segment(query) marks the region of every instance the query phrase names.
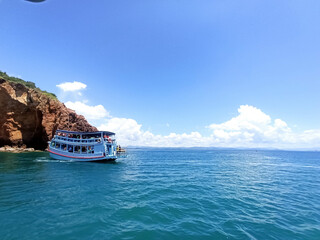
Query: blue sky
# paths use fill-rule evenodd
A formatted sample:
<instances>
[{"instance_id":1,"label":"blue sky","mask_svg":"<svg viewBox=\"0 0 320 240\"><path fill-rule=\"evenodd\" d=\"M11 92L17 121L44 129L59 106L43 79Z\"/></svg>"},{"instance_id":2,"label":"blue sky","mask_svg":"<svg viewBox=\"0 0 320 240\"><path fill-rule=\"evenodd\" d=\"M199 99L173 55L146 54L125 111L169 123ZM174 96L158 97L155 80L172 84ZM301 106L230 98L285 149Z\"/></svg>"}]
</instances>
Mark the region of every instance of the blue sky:
<instances>
[{"instance_id":1,"label":"blue sky","mask_svg":"<svg viewBox=\"0 0 320 240\"><path fill-rule=\"evenodd\" d=\"M75 102L91 107L88 111L107 112L88 120L97 126L108 127L120 132L125 130L132 135L119 134L126 144L131 145L130 139L141 138L147 134L160 137L153 145L161 145L159 139L175 135L172 141L184 143L180 138L189 138L192 132L200 133L199 144L209 141L206 137L225 139L211 142L212 146L228 146L303 147L311 145L315 147L319 144L320 114L320 77L320 1L220 1L156 0L152 1L60 0L48 0L42 3L31 3L21 0L0 0L0 70L36 83L40 88L57 94L60 100L76 108ZM290 130L291 138L302 138L311 130L314 138L299 142L285 140L284 133L270 138L259 134L268 132L265 127L275 127L274 119L282 119ZM265 126L252 129L243 119L251 114L263 117ZM68 91L56 85L77 81L87 86L76 91ZM240 116L237 128L220 125ZM245 134L255 135L242 145L241 140ZM259 111L267 115L271 120L261 115ZM211 124L221 124L213 129ZM213 131L225 131L222 135ZM239 138L231 141L231 135ZM233 132L240 131L240 136ZM146 141L139 144L146 145Z\"/></svg>"}]
</instances>

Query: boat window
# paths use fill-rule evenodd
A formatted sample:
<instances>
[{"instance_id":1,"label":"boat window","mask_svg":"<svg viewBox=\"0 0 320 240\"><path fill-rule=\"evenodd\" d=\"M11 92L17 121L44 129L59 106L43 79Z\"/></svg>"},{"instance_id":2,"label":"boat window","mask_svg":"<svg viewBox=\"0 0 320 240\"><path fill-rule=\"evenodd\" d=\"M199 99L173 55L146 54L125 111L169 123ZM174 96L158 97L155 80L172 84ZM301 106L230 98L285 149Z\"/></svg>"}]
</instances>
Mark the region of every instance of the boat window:
<instances>
[{"instance_id":1,"label":"boat window","mask_svg":"<svg viewBox=\"0 0 320 240\"><path fill-rule=\"evenodd\" d=\"M74 153L80 153L80 146L75 146L74 149Z\"/></svg>"},{"instance_id":2,"label":"boat window","mask_svg":"<svg viewBox=\"0 0 320 240\"><path fill-rule=\"evenodd\" d=\"M86 138L84 139L91 139L95 138L95 135L91 134L87 134L83 136Z\"/></svg>"},{"instance_id":3,"label":"boat window","mask_svg":"<svg viewBox=\"0 0 320 240\"><path fill-rule=\"evenodd\" d=\"M87 147L86 146L82 146L81 151L84 155L85 154L87 153Z\"/></svg>"},{"instance_id":4,"label":"boat window","mask_svg":"<svg viewBox=\"0 0 320 240\"><path fill-rule=\"evenodd\" d=\"M90 154L93 154L94 152L94 146L88 146L88 151L86 151Z\"/></svg>"},{"instance_id":5,"label":"boat window","mask_svg":"<svg viewBox=\"0 0 320 240\"><path fill-rule=\"evenodd\" d=\"M68 152L72 153L73 151L73 146L72 145L68 145Z\"/></svg>"},{"instance_id":6,"label":"boat window","mask_svg":"<svg viewBox=\"0 0 320 240\"><path fill-rule=\"evenodd\" d=\"M53 140L51 143L52 148L53 147L55 146L55 142Z\"/></svg>"},{"instance_id":7,"label":"boat window","mask_svg":"<svg viewBox=\"0 0 320 240\"><path fill-rule=\"evenodd\" d=\"M56 146L55 147L59 149L60 149L60 143L56 143Z\"/></svg>"},{"instance_id":8,"label":"boat window","mask_svg":"<svg viewBox=\"0 0 320 240\"><path fill-rule=\"evenodd\" d=\"M67 145L66 144L62 144L61 146L62 150L66 151L67 149Z\"/></svg>"}]
</instances>

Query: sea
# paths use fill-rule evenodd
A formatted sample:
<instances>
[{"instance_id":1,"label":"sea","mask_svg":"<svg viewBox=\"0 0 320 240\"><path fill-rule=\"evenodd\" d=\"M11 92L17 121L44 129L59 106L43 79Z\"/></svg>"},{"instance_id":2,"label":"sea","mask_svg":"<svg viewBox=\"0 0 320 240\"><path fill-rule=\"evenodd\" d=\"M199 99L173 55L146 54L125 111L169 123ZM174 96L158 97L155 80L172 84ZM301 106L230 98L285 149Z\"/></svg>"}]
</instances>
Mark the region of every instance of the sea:
<instances>
[{"instance_id":1,"label":"sea","mask_svg":"<svg viewBox=\"0 0 320 240\"><path fill-rule=\"evenodd\" d=\"M304 239L320 239L320 152L214 149L198 149L132 148L127 151L127 156L113 163L98 163L64 162L51 159L47 152L29 153L0 153L0 239L33 239L149 239Z\"/></svg>"}]
</instances>

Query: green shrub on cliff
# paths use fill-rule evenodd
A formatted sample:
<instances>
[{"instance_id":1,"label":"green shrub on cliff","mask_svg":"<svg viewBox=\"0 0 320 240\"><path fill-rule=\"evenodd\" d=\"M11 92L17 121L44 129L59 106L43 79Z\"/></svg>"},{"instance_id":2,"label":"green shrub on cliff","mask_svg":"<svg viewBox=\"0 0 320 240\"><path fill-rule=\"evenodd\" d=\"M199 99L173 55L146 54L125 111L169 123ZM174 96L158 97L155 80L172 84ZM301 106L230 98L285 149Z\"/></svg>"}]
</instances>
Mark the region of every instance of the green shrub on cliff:
<instances>
[{"instance_id":1,"label":"green shrub on cliff","mask_svg":"<svg viewBox=\"0 0 320 240\"><path fill-rule=\"evenodd\" d=\"M36 87L35 83L29 81L25 81L19 78L10 76L5 72L0 71L0 78L6 79L5 80L10 82L19 83L29 88L34 89L51 98L56 99L57 99L57 96L55 94L45 91L41 90L40 88Z\"/></svg>"}]
</instances>

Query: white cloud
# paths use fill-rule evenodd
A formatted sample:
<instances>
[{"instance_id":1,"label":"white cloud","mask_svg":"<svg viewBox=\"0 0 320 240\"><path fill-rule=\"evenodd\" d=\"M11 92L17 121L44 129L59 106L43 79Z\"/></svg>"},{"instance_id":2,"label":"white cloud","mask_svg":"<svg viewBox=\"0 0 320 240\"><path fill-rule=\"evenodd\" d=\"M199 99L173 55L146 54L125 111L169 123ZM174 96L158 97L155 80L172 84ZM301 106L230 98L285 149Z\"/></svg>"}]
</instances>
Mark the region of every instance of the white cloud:
<instances>
[{"instance_id":1,"label":"white cloud","mask_svg":"<svg viewBox=\"0 0 320 240\"><path fill-rule=\"evenodd\" d=\"M292 130L288 127L286 123L280 119L276 119L272 121L271 117L264 113L259 109L255 107L246 105L241 105L238 110L239 115L223 123L219 124L212 124L207 127L212 130L212 138L219 143L234 146L246 147L253 146L257 147L270 146L276 143L290 143L293 139L293 135Z\"/></svg>"},{"instance_id":2,"label":"white cloud","mask_svg":"<svg viewBox=\"0 0 320 240\"><path fill-rule=\"evenodd\" d=\"M75 110L77 114L83 115L86 119L90 120L94 120L101 119L106 117L110 117L109 112L101 105L91 106L86 104L86 103L78 101L74 102L69 101L64 104L69 108Z\"/></svg>"},{"instance_id":3,"label":"white cloud","mask_svg":"<svg viewBox=\"0 0 320 240\"><path fill-rule=\"evenodd\" d=\"M114 131L117 135L118 143L127 146L142 146L165 147L243 147L256 148L254 147L287 149L300 148L315 148L320 146L320 130L310 130L299 133L294 133L283 120L279 119L272 120L270 116L266 114L256 107L245 105L241 105L238 110L238 116L219 124L212 124L206 127L212 131L210 136L203 136L198 132L184 133L180 134L176 133L171 133L168 135L156 135L149 131L144 131L141 124L137 123L134 119L122 118L111 118L97 128L100 130Z\"/></svg>"},{"instance_id":4,"label":"white cloud","mask_svg":"<svg viewBox=\"0 0 320 240\"><path fill-rule=\"evenodd\" d=\"M75 81L73 82L66 82L56 85L56 86L66 92L67 91L77 91L85 89L87 86L86 84L79 82Z\"/></svg>"},{"instance_id":5,"label":"white cloud","mask_svg":"<svg viewBox=\"0 0 320 240\"><path fill-rule=\"evenodd\" d=\"M103 130L112 131L116 133L118 142L123 145L130 146L141 146L164 147L187 147L198 146L201 144L205 144L204 139L199 132L193 132L189 134L180 134L172 133L166 136L152 134L150 131L144 131L141 129L142 125L137 123L134 119L120 118L110 118L106 123L99 126L98 129Z\"/></svg>"},{"instance_id":6,"label":"white cloud","mask_svg":"<svg viewBox=\"0 0 320 240\"><path fill-rule=\"evenodd\" d=\"M238 108L239 115L224 123L220 124L212 124L208 127L213 130L218 129L223 130L234 131L238 131L243 129L252 130L256 130L262 127L267 125L271 122L271 118L259 109L252 106L245 105L241 105L239 109Z\"/></svg>"}]
</instances>

